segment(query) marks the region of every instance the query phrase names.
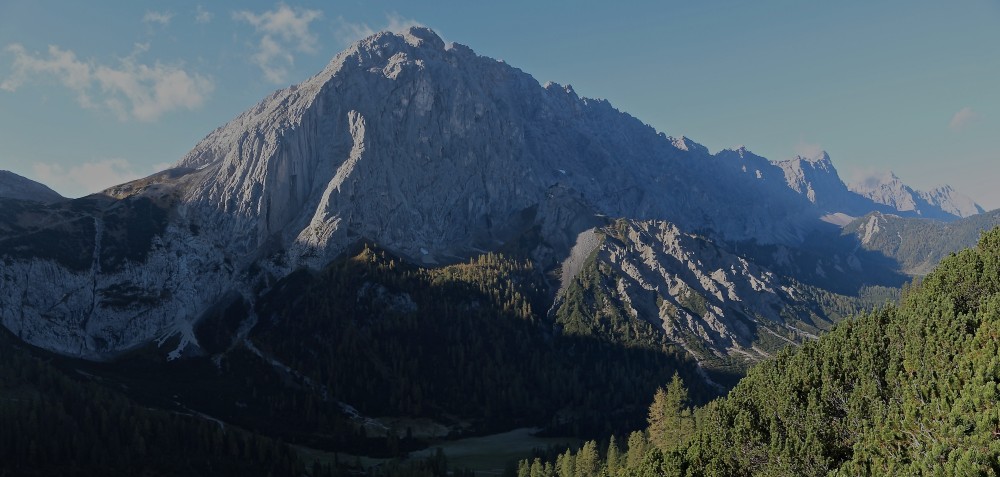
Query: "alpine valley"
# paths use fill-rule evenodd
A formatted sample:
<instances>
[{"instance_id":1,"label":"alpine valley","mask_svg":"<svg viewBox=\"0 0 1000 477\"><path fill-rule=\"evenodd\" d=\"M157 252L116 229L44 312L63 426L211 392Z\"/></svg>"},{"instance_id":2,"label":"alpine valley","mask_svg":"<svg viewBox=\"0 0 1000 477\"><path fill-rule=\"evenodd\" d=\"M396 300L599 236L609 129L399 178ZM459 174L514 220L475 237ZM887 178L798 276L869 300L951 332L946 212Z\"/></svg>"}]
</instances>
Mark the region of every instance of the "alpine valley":
<instances>
[{"instance_id":1,"label":"alpine valley","mask_svg":"<svg viewBox=\"0 0 1000 477\"><path fill-rule=\"evenodd\" d=\"M542 435L602 439L642 428L656 389L678 375L697 405L730 391L751 365L817 338L848 317L898 300L903 284L930 271L942 257L977 243L980 232L1000 224L1000 217L947 186L922 193L891 176L848 186L827 154L774 162L740 147L712 153L689 138L667 136L604 101L579 97L570 86L538 83L531 75L458 44L447 44L431 30L415 26L400 33L378 33L350 46L311 79L274 93L207 136L170 169L78 199L64 199L46 186L0 171L0 396L37 396L0 402L0 425L30 413L70 431L58 438L33 434L29 425L17 439L0 435L0 450L40 462L85 448L54 475L100 469L162 476L210 473L319 475L359 470L345 456L394 457L460 438L536 427ZM179 448L144 437L141 448L118 455L82 445L89 429L114 429L146 426L154 434L196 436ZM165 457L170 451L200 456L188 468ZM130 434L121 434L114 445L140 446Z\"/></svg>"}]
</instances>

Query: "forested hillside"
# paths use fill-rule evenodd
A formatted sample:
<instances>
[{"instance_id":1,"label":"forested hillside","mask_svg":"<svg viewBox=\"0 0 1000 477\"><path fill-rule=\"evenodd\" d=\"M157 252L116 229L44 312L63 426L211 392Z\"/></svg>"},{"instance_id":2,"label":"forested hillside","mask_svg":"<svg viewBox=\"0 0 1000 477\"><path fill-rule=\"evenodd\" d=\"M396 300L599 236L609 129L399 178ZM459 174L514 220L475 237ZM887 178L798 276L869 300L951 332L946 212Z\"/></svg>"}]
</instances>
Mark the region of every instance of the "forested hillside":
<instances>
[{"instance_id":1,"label":"forested hillside","mask_svg":"<svg viewBox=\"0 0 1000 477\"><path fill-rule=\"evenodd\" d=\"M612 323L609 317L591 317L580 327L622 327L623 339L608 339L569 328L569 323L545 316L544 282L531 263L489 253L464 263L438 268L419 268L370 245L355 254L335 263L320 273L302 271L278 282L257 306L259 321L248 336L260 351L301 373L322 390L300 404L302 413L343 413L337 402L347 403L365 415L426 417L454 425L459 423L476 432L509 430L511 426L545 425L551 432L598 435L641 425L648 397L659 383L677 371L691 382L697 396L705 401L718 392L698 377L695 362L644 322Z\"/></svg>"},{"instance_id":2,"label":"forested hillside","mask_svg":"<svg viewBox=\"0 0 1000 477\"><path fill-rule=\"evenodd\" d=\"M876 212L857 219L843 228L843 235L854 236L859 240L862 249L878 254L894 261L898 270L911 275L924 275L931 271L943 258L952 252L973 246L982 232L1000 225L1000 211L995 210L951 222L943 222L919 218L908 218Z\"/></svg>"},{"instance_id":3,"label":"forested hillside","mask_svg":"<svg viewBox=\"0 0 1000 477\"><path fill-rule=\"evenodd\" d=\"M900 306L889 306L841 323L828 335L755 366L728 396L692 410L679 377L658 392L649 413L649 429L632 434L625 445L588 443L575 453L568 452L547 463L523 461L519 472L530 477L593 477L606 468L609 475L715 476L738 475L798 476L915 475L1000 475L1000 232L1000 228L982 235L978 247L951 255L920 283L905 291Z\"/></svg>"},{"instance_id":4,"label":"forested hillside","mask_svg":"<svg viewBox=\"0 0 1000 477\"><path fill-rule=\"evenodd\" d=\"M200 475L301 475L304 467L293 450L280 442L194 415L150 409L137 404L118 392L101 385L71 378L48 362L34 356L4 333L0 341L0 475L38 476L133 475L179 476ZM331 469L318 469L313 475L323 475Z\"/></svg>"}]
</instances>

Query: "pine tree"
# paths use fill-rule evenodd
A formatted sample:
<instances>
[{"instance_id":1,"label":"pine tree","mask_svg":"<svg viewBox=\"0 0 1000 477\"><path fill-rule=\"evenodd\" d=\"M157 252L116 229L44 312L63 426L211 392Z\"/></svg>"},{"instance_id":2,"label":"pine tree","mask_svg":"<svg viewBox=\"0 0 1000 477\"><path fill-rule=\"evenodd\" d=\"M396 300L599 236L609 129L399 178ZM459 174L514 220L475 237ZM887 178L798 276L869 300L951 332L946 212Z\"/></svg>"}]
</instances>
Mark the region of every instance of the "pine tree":
<instances>
[{"instance_id":1,"label":"pine tree","mask_svg":"<svg viewBox=\"0 0 1000 477\"><path fill-rule=\"evenodd\" d=\"M642 461L646 452L647 446L647 440L644 434L640 431L633 431L630 435L627 442L628 447L626 457L626 467L630 469L637 468Z\"/></svg>"},{"instance_id":2,"label":"pine tree","mask_svg":"<svg viewBox=\"0 0 1000 477\"><path fill-rule=\"evenodd\" d=\"M609 476L614 477L618 475L619 468L621 467L621 452L617 445L616 438L612 434L606 454L606 468Z\"/></svg>"},{"instance_id":3,"label":"pine tree","mask_svg":"<svg viewBox=\"0 0 1000 477\"><path fill-rule=\"evenodd\" d=\"M665 387L657 390L649 410L648 418L650 442L659 449L665 452L676 449L683 445L694 434L694 420L691 409L688 405L689 398L688 393L679 375L675 373L670 383Z\"/></svg>"},{"instance_id":4,"label":"pine tree","mask_svg":"<svg viewBox=\"0 0 1000 477\"><path fill-rule=\"evenodd\" d=\"M558 477L575 477L575 460L571 451L567 450L564 454L560 455L557 459L556 467Z\"/></svg>"},{"instance_id":5,"label":"pine tree","mask_svg":"<svg viewBox=\"0 0 1000 477\"><path fill-rule=\"evenodd\" d=\"M576 455L576 463L575 467L576 471L576 477L597 477L600 467L600 462L596 442L592 440L586 442Z\"/></svg>"}]
</instances>

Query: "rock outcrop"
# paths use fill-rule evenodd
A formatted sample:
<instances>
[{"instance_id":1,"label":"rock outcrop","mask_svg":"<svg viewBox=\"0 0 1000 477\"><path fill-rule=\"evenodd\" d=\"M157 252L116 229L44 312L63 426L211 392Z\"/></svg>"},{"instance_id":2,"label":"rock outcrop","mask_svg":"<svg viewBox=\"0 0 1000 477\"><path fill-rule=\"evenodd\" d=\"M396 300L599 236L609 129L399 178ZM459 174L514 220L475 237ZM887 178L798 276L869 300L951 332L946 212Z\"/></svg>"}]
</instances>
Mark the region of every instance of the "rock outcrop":
<instances>
[{"instance_id":1,"label":"rock outcrop","mask_svg":"<svg viewBox=\"0 0 1000 477\"><path fill-rule=\"evenodd\" d=\"M743 257L729 253L705 237L683 232L676 225L661 221L636 221L622 219L611 225L583 232L563 268L561 297L585 267L589 266L608 279L598 282L602 292L630 318L647 321L662 329L668 337L703 361L737 357L751 363L790 343L800 342L833 325L834 319L816 299L815 290L775 273ZM554 307L561 306L562 298L558 298Z\"/></svg>"}]
</instances>

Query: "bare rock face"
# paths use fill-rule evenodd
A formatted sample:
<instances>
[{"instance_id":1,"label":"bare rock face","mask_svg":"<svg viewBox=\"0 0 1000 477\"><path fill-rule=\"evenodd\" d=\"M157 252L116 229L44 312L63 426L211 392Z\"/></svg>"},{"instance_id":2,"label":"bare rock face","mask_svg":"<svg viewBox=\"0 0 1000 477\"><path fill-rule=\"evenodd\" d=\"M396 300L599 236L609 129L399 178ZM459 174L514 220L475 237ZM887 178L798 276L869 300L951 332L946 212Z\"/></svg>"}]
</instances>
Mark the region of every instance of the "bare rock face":
<instances>
[{"instance_id":1,"label":"bare rock face","mask_svg":"<svg viewBox=\"0 0 1000 477\"><path fill-rule=\"evenodd\" d=\"M563 267L562 294L587 263L599 268L610 283L603 284L606 290L631 318L643 320L661 328L668 337L702 360L738 357L752 363L785 344L800 342L833 325L833 318L824 314L810 296L808 288L739 256L728 253L703 236L682 232L676 225L662 221L639 221L622 219L608 226L583 232Z\"/></svg>"},{"instance_id":2,"label":"bare rock face","mask_svg":"<svg viewBox=\"0 0 1000 477\"><path fill-rule=\"evenodd\" d=\"M46 203L50 203L64 200L62 196L48 187L42 184L5 170L0 170L0 198L5 198L32 201Z\"/></svg>"},{"instance_id":3,"label":"bare rock face","mask_svg":"<svg viewBox=\"0 0 1000 477\"><path fill-rule=\"evenodd\" d=\"M895 210L884 205L873 202L870 198L859 195L851 191L840 177L829 156L826 152L822 152L814 157L806 157L798 156L790 160L774 163L783 170L788 187L800 194L827 214L843 213L852 216L858 216L876 210Z\"/></svg>"},{"instance_id":4,"label":"bare rock face","mask_svg":"<svg viewBox=\"0 0 1000 477\"><path fill-rule=\"evenodd\" d=\"M0 254L4 259L0 275L0 318L4 326L24 341L63 354L95 358L177 334L185 344L193 340L191 325L213 301L240 282L232 260L210 235L200 233L186 217L186 208L169 195L157 195L148 189L145 195L118 200L100 195L48 205L27 202L5 203L0 210Z\"/></svg>"},{"instance_id":5,"label":"bare rock face","mask_svg":"<svg viewBox=\"0 0 1000 477\"><path fill-rule=\"evenodd\" d=\"M356 44L336 57L323 72L298 86L280 91L203 140L177 165L211 171L185 192L185 201L209 215L222 213L226 232L249 251L276 237L306 263L321 263L357 237L366 237L409 258L429 263L452 260L474 250L495 248L522 227L524 212L550 201L553 188L571 191L592 213L643 218L667 217L689 228L704 229L728 238L773 241L793 240L802 224L787 220L787 209L808 206L783 203L778 212L755 201L732 201L731 192L717 186L718 166L707 158L707 149L689 140L668 138L603 101L579 98L571 88L554 84L540 85L530 76L501 62L478 56L462 45L445 45L430 29L414 28L401 35L381 33ZM548 225L551 216L534 219Z\"/></svg>"},{"instance_id":6,"label":"bare rock face","mask_svg":"<svg viewBox=\"0 0 1000 477\"><path fill-rule=\"evenodd\" d=\"M925 192L919 192L920 197L933 207L937 208L946 213L961 218L965 218L984 213L985 209L969 197L958 192L948 185L944 185Z\"/></svg>"}]
</instances>

